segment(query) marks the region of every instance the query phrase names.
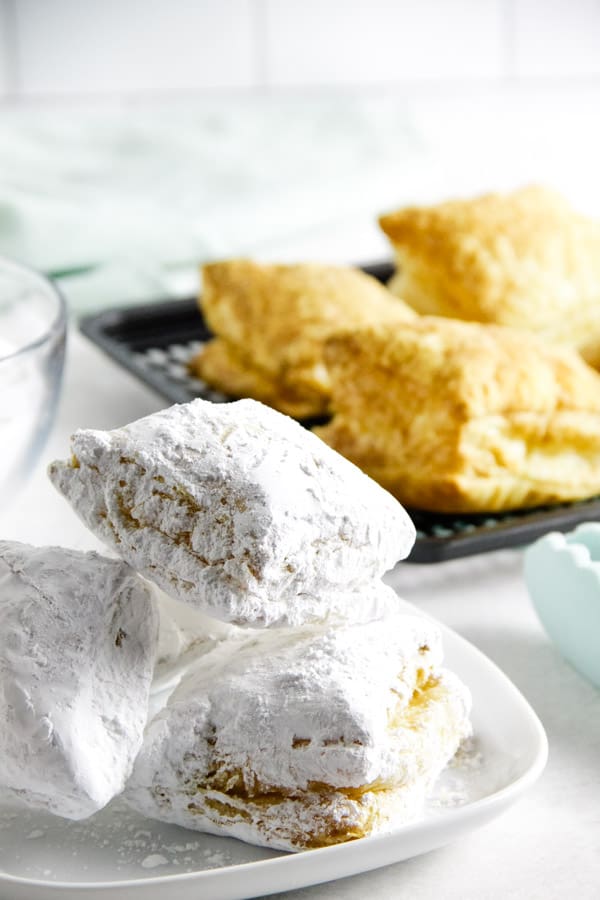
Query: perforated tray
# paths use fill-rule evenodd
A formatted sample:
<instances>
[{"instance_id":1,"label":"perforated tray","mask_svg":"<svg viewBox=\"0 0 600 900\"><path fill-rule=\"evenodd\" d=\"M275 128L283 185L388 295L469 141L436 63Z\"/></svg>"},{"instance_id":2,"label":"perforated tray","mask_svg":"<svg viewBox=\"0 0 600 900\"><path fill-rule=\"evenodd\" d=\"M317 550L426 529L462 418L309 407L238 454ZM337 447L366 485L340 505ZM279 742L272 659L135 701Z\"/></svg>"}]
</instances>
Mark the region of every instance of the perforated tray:
<instances>
[{"instance_id":1,"label":"perforated tray","mask_svg":"<svg viewBox=\"0 0 600 900\"><path fill-rule=\"evenodd\" d=\"M111 357L171 402L186 402L198 396L216 402L228 402L231 398L211 389L202 381L189 375L188 362L212 335L201 316L195 297L113 309L84 318L80 324L81 331ZM568 531L581 522L600 519L600 497L591 500L499 515L473 515L447 516L416 510L409 510L417 528L417 540L408 561L417 563L437 562L498 549L523 545L552 530ZM359 267L384 282L392 275L393 267L389 262L383 262Z\"/></svg>"}]
</instances>

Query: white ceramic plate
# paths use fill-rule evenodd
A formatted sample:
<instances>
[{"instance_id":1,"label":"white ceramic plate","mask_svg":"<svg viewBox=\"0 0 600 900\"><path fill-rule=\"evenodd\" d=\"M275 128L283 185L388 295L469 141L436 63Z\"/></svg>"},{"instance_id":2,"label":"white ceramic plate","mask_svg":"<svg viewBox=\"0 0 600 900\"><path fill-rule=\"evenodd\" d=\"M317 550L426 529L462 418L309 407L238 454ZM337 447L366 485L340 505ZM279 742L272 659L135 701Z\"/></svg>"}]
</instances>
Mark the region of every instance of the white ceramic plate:
<instances>
[{"instance_id":1,"label":"white ceramic plate","mask_svg":"<svg viewBox=\"0 0 600 900\"><path fill-rule=\"evenodd\" d=\"M0 808L0 896L5 900L71 900L111 895L116 900L165 900L189 900L201 897L217 900L239 900L307 886L359 873L416 856L454 840L494 818L516 800L540 775L547 759L547 740L540 722L522 695L500 670L477 649L449 629L444 629L446 664L470 686L474 699L473 718L475 736L472 744L441 777L424 819L383 835L293 855L253 847L229 838L218 838L150 821L115 803L85 823L71 823L37 813Z\"/></svg>"}]
</instances>

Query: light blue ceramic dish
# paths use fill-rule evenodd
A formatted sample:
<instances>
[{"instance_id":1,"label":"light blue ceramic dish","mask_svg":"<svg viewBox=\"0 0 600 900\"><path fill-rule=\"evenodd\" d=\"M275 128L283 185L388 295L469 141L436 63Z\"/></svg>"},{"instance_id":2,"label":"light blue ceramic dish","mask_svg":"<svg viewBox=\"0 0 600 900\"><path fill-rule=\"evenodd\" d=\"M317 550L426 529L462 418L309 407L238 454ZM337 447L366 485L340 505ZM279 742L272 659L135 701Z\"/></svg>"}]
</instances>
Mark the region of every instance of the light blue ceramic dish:
<instances>
[{"instance_id":1,"label":"light blue ceramic dish","mask_svg":"<svg viewBox=\"0 0 600 900\"><path fill-rule=\"evenodd\" d=\"M524 569L525 579L533 604L546 631L565 659L594 684L600 688L600 523L582 523L569 534L549 533L530 546L525 553Z\"/></svg>"}]
</instances>

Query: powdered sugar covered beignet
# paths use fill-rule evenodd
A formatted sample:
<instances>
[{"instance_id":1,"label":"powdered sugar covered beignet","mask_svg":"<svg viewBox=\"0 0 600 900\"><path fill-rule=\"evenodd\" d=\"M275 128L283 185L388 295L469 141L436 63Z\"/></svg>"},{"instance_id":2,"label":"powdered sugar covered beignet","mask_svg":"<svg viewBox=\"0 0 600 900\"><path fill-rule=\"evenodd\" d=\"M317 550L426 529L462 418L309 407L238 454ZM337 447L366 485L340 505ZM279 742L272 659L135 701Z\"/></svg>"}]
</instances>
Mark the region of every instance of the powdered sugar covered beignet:
<instances>
[{"instance_id":1,"label":"powdered sugar covered beignet","mask_svg":"<svg viewBox=\"0 0 600 900\"><path fill-rule=\"evenodd\" d=\"M149 719L153 718L166 704L169 697L188 672L197 665L199 659L226 640L233 650L239 648L252 636L252 642L263 631L222 622L206 615L188 604L178 601L156 588L155 595L159 617L159 637L154 674L150 694ZM374 582L363 587L360 596L352 597L344 596L344 603L357 606L360 602L365 613L370 610L370 621L398 611L398 597L392 589L381 582ZM334 614L327 621L327 627L334 627L341 622ZM291 635L297 634L299 629L290 630ZM232 641L239 642L234 647Z\"/></svg>"},{"instance_id":2,"label":"powdered sugar covered beignet","mask_svg":"<svg viewBox=\"0 0 600 900\"><path fill-rule=\"evenodd\" d=\"M196 660L189 652L166 706L150 724L125 795L129 804L145 815L187 827L284 849L316 847L357 838L413 818L421 811L427 790L469 731L470 694L455 676L440 667L442 652L438 627L421 617L397 614L363 625L349 625L332 630L320 625L286 630L241 632L210 646L203 642Z\"/></svg>"},{"instance_id":3,"label":"powdered sugar covered beignet","mask_svg":"<svg viewBox=\"0 0 600 900\"><path fill-rule=\"evenodd\" d=\"M333 608L344 607L347 619L367 619L358 588L381 575L410 550L416 535L411 521L400 504L353 465L289 418L252 400L219 405L197 400L156 413L112 432L78 431L72 439L73 461L51 465L50 477L89 528L131 565L171 595L227 622L265 626L276 624L298 625L323 619Z\"/></svg>"},{"instance_id":4,"label":"powdered sugar covered beignet","mask_svg":"<svg viewBox=\"0 0 600 900\"><path fill-rule=\"evenodd\" d=\"M158 619L148 587L126 564L97 555L52 547L39 548L2 540L0 544L0 786L30 806L77 820L91 815L122 790L142 741L156 647Z\"/></svg>"}]
</instances>

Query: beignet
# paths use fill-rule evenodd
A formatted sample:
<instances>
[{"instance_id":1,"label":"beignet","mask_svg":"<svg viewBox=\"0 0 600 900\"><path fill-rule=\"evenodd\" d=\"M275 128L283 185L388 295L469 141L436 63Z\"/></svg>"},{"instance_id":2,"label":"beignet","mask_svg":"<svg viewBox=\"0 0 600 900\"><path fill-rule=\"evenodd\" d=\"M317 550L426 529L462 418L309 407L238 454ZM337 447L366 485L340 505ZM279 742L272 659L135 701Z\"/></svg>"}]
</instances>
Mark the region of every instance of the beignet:
<instances>
[{"instance_id":1,"label":"beignet","mask_svg":"<svg viewBox=\"0 0 600 900\"><path fill-rule=\"evenodd\" d=\"M198 399L151 415L111 432L81 430L72 437L72 461L52 463L48 475L91 531L120 556L167 593L223 621L252 625L297 625L339 614L357 621L382 612L389 604L390 590L377 580L413 547L415 528L400 504L373 481L291 419L253 400L216 404Z\"/></svg>"},{"instance_id":2,"label":"beignet","mask_svg":"<svg viewBox=\"0 0 600 900\"><path fill-rule=\"evenodd\" d=\"M203 267L203 286L200 303L205 319L217 338L192 363L193 372L215 387L232 396L249 395L295 417L306 418L322 415L329 407L329 379L323 360L323 345L326 338L342 328L365 325L384 320L402 321L415 316L412 311L374 278L356 269L310 263L293 265L264 265L241 259L208 264Z\"/></svg>"},{"instance_id":3,"label":"beignet","mask_svg":"<svg viewBox=\"0 0 600 900\"><path fill-rule=\"evenodd\" d=\"M382 216L379 222L394 247L399 270L388 286L419 313L505 325L533 331L554 341L576 347L590 364L600 367L600 224L576 213L559 194L540 186L530 186L507 194L490 193L473 199L453 200L429 207L410 207Z\"/></svg>"},{"instance_id":4,"label":"beignet","mask_svg":"<svg viewBox=\"0 0 600 900\"><path fill-rule=\"evenodd\" d=\"M105 806L124 786L142 743L158 636L158 616L149 587L125 562L56 547L40 547L0 540L0 787L32 808L73 819L83 819Z\"/></svg>"},{"instance_id":5,"label":"beignet","mask_svg":"<svg viewBox=\"0 0 600 900\"><path fill-rule=\"evenodd\" d=\"M470 694L457 677L440 667L443 654L438 626L419 616L398 613L378 621L333 629L318 627L250 633L200 646L198 660L187 660L188 667L166 705L149 726L126 793L126 800L142 814L202 831L236 837L252 843L294 850L343 842L401 824L419 814L432 783L469 733Z\"/></svg>"},{"instance_id":6,"label":"beignet","mask_svg":"<svg viewBox=\"0 0 600 900\"><path fill-rule=\"evenodd\" d=\"M235 348L225 340L218 338L207 342L190 363L192 373L202 378L207 384L231 397L250 398L260 401L297 419L308 419L322 413L323 403L323 391L309 388L306 384L300 388L293 388L281 382L279 378L257 368L237 354Z\"/></svg>"},{"instance_id":7,"label":"beignet","mask_svg":"<svg viewBox=\"0 0 600 900\"><path fill-rule=\"evenodd\" d=\"M383 326L331 338L325 353L332 377L334 417L329 424L314 431L334 448L354 462L409 507L445 512L498 511L580 499L600 494L600 375L588 366L574 350L547 344L526 333L500 327L424 316L398 329Z\"/></svg>"}]
</instances>

